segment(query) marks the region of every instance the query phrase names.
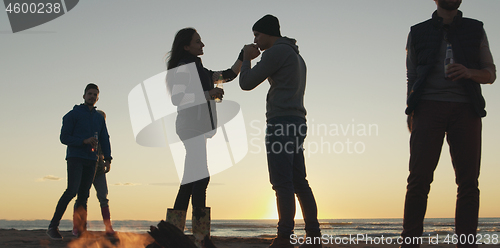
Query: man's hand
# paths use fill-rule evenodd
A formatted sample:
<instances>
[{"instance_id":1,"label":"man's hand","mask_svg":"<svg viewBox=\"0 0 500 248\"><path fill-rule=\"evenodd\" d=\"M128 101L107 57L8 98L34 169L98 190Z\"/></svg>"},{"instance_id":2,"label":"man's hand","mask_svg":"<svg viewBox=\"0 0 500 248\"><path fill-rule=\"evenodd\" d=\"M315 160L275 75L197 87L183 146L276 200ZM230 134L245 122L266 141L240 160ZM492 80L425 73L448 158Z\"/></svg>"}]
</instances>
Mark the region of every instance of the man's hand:
<instances>
[{"instance_id":1,"label":"man's hand","mask_svg":"<svg viewBox=\"0 0 500 248\"><path fill-rule=\"evenodd\" d=\"M104 161L104 165L105 173L108 173L110 171L111 161Z\"/></svg>"},{"instance_id":2,"label":"man's hand","mask_svg":"<svg viewBox=\"0 0 500 248\"><path fill-rule=\"evenodd\" d=\"M95 137L91 137L86 139L82 142L85 144L89 144L93 147L96 147L98 145L98 141Z\"/></svg>"},{"instance_id":3,"label":"man's hand","mask_svg":"<svg viewBox=\"0 0 500 248\"><path fill-rule=\"evenodd\" d=\"M445 71L449 74L449 78L453 81L456 81L463 78L466 79L470 79L475 82L481 84L492 83L490 82L489 82L491 78L491 73L486 69L480 69L482 70L474 69L470 69L461 64L455 63L449 65L447 71Z\"/></svg>"},{"instance_id":4,"label":"man's hand","mask_svg":"<svg viewBox=\"0 0 500 248\"><path fill-rule=\"evenodd\" d=\"M244 54L244 60L252 60L256 58L256 57L260 55L260 52L257 45L255 44L248 44L243 47Z\"/></svg>"},{"instance_id":5,"label":"man's hand","mask_svg":"<svg viewBox=\"0 0 500 248\"><path fill-rule=\"evenodd\" d=\"M463 78L468 79L470 79L472 76L470 70L463 65L461 64L456 63L448 65L448 68L446 72L449 76L450 79L452 79L452 81L456 81Z\"/></svg>"},{"instance_id":6,"label":"man's hand","mask_svg":"<svg viewBox=\"0 0 500 248\"><path fill-rule=\"evenodd\" d=\"M208 92L210 96L212 99L217 98L218 98L222 99L224 94L224 90L219 88L215 88L213 89Z\"/></svg>"}]
</instances>

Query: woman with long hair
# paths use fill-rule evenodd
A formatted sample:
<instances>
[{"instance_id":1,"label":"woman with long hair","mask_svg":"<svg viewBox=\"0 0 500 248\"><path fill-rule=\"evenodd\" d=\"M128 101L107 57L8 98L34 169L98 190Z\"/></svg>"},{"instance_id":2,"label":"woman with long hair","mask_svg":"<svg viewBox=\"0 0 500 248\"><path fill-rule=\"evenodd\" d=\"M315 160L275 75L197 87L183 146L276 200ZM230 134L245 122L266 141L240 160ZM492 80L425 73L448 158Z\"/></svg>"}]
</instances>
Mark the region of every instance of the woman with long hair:
<instances>
[{"instance_id":1,"label":"woman with long hair","mask_svg":"<svg viewBox=\"0 0 500 248\"><path fill-rule=\"evenodd\" d=\"M222 99L224 93L222 89L213 86L221 77L224 82L232 81L238 74L242 64L243 56L242 52L231 68L223 71L212 71L204 68L199 56L203 55L203 43L200 36L194 28L185 28L177 32L167 62L167 88L171 96L172 103L177 106L176 132L186 148L186 155L184 163L184 173L173 208L167 210L166 221L184 231L186 216L190 198L192 199L193 212L192 216L192 230L197 247L215 247L210 240L210 208L206 206L206 191L210 178L207 163L207 139L212 137L217 129L216 106L214 99L218 98ZM186 70L187 66L193 62L196 67L196 71ZM194 80L194 76L198 76L200 81Z\"/></svg>"}]
</instances>

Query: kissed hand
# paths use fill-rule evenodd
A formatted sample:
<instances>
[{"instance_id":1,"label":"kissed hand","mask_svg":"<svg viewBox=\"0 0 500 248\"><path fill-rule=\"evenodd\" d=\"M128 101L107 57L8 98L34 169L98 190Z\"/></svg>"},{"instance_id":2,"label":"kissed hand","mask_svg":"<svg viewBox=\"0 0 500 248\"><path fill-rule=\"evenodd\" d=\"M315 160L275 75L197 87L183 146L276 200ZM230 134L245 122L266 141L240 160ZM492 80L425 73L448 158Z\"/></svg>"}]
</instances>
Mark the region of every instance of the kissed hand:
<instances>
[{"instance_id":1,"label":"kissed hand","mask_svg":"<svg viewBox=\"0 0 500 248\"><path fill-rule=\"evenodd\" d=\"M219 88L215 88L213 89L208 92L211 98L213 99L217 97L218 98L222 99L224 94L224 90Z\"/></svg>"},{"instance_id":2,"label":"kissed hand","mask_svg":"<svg viewBox=\"0 0 500 248\"><path fill-rule=\"evenodd\" d=\"M260 55L260 52L257 45L255 44L248 44L243 47L244 54L244 60L252 60L256 58L256 57Z\"/></svg>"}]
</instances>

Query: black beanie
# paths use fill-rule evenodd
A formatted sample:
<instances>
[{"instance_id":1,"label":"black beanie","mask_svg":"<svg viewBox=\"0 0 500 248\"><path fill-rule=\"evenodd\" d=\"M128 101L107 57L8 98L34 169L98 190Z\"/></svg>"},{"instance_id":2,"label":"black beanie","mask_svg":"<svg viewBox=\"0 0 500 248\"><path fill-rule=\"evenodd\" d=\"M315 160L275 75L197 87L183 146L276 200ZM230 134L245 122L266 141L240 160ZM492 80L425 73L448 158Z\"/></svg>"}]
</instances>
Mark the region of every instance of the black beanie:
<instances>
[{"instance_id":1,"label":"black beanie","mask_svg":"<svg viewBox=\"0 0 500 248\"><path fill-rule=\"evenodd\" d=\"M252 30L255 31L269 35L274 36L281 37L280 31L280 27L278 19L275 16L268 14L266 15L260 19L253 25Z\"/></svg>"}]
</instances>

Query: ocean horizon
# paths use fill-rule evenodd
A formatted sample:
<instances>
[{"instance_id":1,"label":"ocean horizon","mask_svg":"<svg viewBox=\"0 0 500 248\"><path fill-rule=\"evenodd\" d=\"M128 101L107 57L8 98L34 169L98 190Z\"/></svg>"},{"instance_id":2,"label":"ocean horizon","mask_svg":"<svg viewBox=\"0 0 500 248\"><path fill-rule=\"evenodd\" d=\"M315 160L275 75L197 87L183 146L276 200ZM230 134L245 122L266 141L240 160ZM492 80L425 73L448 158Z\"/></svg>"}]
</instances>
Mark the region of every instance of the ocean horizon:
<instances>
[{"instance_id":1,"label":"ocean horizon","mask_svg":"<svg viewBox=\"0 0 500 248\"><path fill-rule=\"evenodd\" d=\"M382 219L320 219L322 234L326 234L332 237L379 238L399 238L402 230L402 218L386 218ZM273 219L262 219L260 220L212 220L211 229L211 235L223 237L262 238L270 238L276 236L276 228L277 220ZM454 235L454 218L426 218L424 224L424 231L423 238L436 238L442 241L443 239L450 238ZM113 220L113 226L116 231L121 232L144 233L150 230L150 226L156 226L160 221L142 220ZM0 229L35 230L46 229L51 220L10 220L0 219ZM480 218L478 228L478 237L485 237L498 238L500 234L500 218ZM104 226L101 220L89 220L88 225L88 231L104 231ZM295 235L300 236L305 235L303 220L296 220L295 229ZM61 220L60 226L60 230L66 231L72 229L72 220ZM191 234L191 221L187 220L185 231L186 234Z\"/></svg>"}]
</instances>

